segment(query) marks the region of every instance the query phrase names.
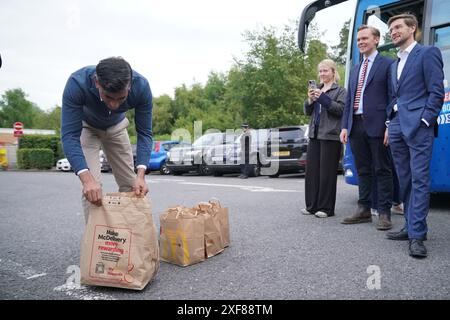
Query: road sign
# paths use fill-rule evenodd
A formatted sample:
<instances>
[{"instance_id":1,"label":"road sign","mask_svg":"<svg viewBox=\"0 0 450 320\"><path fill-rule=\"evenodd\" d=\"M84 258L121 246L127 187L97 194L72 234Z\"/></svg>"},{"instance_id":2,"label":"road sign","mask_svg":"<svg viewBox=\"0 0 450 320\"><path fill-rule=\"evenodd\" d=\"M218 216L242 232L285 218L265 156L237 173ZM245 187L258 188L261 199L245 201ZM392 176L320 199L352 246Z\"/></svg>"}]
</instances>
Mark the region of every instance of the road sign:
<instances>
[{"instance_id":1,"label":"road sign","mask_svg":"<svg viewBox=\"0 0 450 320\"><path fill-rule=\"evenodd\" d=\"M14 128L14 136L17 137L21 137L23 134L23 123L19 122L15 122L14 125L13 130Z\"/></svg>"}]
</instances>

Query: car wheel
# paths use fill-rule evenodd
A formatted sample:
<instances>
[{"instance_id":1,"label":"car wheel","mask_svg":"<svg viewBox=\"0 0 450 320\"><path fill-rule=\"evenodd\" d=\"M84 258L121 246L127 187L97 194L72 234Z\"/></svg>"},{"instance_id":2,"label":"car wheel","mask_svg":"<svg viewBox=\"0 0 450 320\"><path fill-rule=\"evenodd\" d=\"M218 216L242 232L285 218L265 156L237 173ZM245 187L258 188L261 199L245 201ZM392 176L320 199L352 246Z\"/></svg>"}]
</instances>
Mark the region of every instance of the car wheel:
<instances>
[{"instance_id":1,"label":"car wheel","mask_svg":"<svg viewBox=\"0 0 450 320\"><path fill-rule=\"evenodd\" d=\"M280 174L278 172L277 174L271 175L269 175L269 178L278 178Z\"/></svg>"},{"instance_id":2,"label":"car wheel","mask_svg":"<svg viewBox=\"0 0 450 320\"><path fill-rule=\"evenodd\" d=\"M251 176L254 177L258 177L260 174L260 168L261 170L260 164L255 164L257 165L252 165L251 171L249 172L251 172Z\"/></svg>"},{"instance_id":3,"label":"car wheel","mask_svg":"<svg viewBox=\"0 0 450 320\"><path fill-rule=\"evenodd\" d=\"M145 172L146 175L151 173L151 169L149 168L147 168Z\"/></svg>"},{"instance_id":4,"label":"car wheel","mask_svg":"<svg viewBox=\"0 0 450 320\"><path fill-rule=\"evenodd\" d=\"M199 165L198 171L199 175L205 176L210 175L211 175L211 171L209 167L204 163L203 163Z\"/></svg>"},{"instance_id":5,"label":"car wheel","mask_svg":"<svg viewBox=\"0 0 450 320\"><path fill-rule=\"evenodd\" d=\"M160 170L160 174L163 175L169 175L171 172L169 168L167 166L165 162L163 163L162 164Z\"/></svg>"}]
</instances>

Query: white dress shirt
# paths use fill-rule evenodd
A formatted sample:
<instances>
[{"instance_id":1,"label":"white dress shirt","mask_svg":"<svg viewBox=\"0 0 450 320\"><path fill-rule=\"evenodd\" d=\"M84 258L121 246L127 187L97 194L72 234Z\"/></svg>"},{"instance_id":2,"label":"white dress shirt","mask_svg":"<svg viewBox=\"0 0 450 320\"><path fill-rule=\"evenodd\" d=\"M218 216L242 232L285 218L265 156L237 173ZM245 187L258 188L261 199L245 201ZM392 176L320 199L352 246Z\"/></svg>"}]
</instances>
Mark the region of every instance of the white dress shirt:
<instances>
[{"instance_id":1,"label":"white dress shirt","mask_svg":"<svg viewBox=\"0 0 450 320\"><path fill-rule=\"evenodd\" d=\"M364 56L363 62L367 57L368 61L368 64L363 85L361 92L361 97L359 101L359 105L357 110L353 113L356 114L363 114L363 96L367 80L371 69L378 52L376 49L369 57ZM359 73L358 80L358 82L361 77L362 71L362 66Z\"/></svg>"},{"instance_id":2,"label":"white dress shirt","mask_svg":"<svg viewBox=\"0 0 450 320\"><path fill-rule=\"evenodd\" d=\"M397 54L398 58L400 59L398 63L397 70L397 80L399 80L403 71L405 65L409 56L409 55L416 45L418 43L415 41L404 50L400 50ZM396 103L393 108L394 112L398 112L398 107ZM429 127L429 123L424 119L420 119Z\"/></svg>"}]
</instances>

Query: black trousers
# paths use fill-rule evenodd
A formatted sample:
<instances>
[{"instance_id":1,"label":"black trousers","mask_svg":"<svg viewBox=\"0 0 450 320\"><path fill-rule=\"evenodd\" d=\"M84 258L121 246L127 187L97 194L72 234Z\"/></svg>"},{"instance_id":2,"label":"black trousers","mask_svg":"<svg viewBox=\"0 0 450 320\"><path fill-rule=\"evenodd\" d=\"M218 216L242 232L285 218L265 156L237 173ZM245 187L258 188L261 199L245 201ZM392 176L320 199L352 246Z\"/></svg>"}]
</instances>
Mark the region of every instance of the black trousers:
<instances>
[{"instance_id":1,"label":"black trousers","mask_svg":"<svg viewBox=\"0 0 450 320\"><path fill-rule=\"evenodd\" d=\"M392 158L391 152L389 146L388 147L389 152L388 150L389 159L391 163L391 168L393 179L393 205L398 205L402 203L400 199L399 188L399 182L398 178ZM378 197L377 182L378 184L377 178L373 169L372 190L372 195L371 204L372 202L371 208L378 210Z\"/></svg>"},{"instance_id":2,"label":"black trousers","mask_svg":"<svg viewBox=\"0 0 450 320\"><path fill-rule=\"evenodd\" d=\"M341 153L341 143L338 141L326 140L322 140L311 138L308 145L307 152L307 160L305 180L305 197L306 209L312 213L319 211L325 212L329 216L333 216L335 212L337 173L339 161Z\"/></svg>"},{"instance_id":3,"label":"black trousers","mask_svg":"<svg viewBox=\"0 0 450 320\"><path fill-rule=\"evenodd\" d=\"M240 165L240 170L242 175L250 176L252 166L250 163L250 136L245 136L244 139L242 146L242 153L243 157L242 162Z\"/></svg>"},{"instance_id":4,"label":"black trousers","mask_svg":"<svg viewBox=\"0 0 450 320\"><path fill-rule=\"evenodd\" d=\"M392 204L393 190L392 164L389 153L389 149L383 145L383 138L373 137L368 136L364 127L364 120L360 117L354 117L352 129L349 138L351 148L353 153L358 176L359 198L358 203L367 208L372 207L373 181L373 174L376 174L376 184L378 197L377 206L378 212L389 216Z\"/></svg>"}]
</instances>

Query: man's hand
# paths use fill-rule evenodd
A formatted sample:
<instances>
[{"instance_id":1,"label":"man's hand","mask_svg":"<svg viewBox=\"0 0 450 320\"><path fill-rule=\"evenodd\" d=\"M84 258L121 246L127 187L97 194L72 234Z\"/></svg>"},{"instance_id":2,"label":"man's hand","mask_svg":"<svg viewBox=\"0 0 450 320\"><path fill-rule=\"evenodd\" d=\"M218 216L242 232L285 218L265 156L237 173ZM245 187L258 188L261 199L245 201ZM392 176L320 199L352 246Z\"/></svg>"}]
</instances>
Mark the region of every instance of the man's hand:
<instances>
[{"instance_id":1,"label":"man's hand","mask_svg":"<svg viewBox=\"0 0 450 320\"><path fill-rule=\"evenodd\" d=\"M149 189L145 181L145 169L141 168L139 168L137 174L137 175L133 189L135 192L136 196L145 196L149 191Z\"/></svg>"},{"instance_id":2,"label":"man's hand","mask_svg":"<svg viewBox=\"0 0 450 320\"><path fill-rule=\"evenodd\" d=\"M384 138L383 144L387 147L389 144L388 134L388 130L386 127Z\"/></svg>"},{"instance_id":3,"label":"man's hand","mask_svg":"<svg viewBox=\"0 0 450 320\"><path fill-rule=\"evenodd\" d=\"M98 206L102 206L102 192L101 185L97 182L89 171L85 171L79 175L79 177L82 183L83 187L83 193L87 200L92 203Z\"/></svg>"},{"instance_id":4,"label":"man's hand","mask_svg":"<svg viewBox=\"0 0 450 320\"><path fill-rule=\"evenodd\" d=\"M340 135L340 139L341 143L346 144L347 144L348 140L348 133L347 129L342 129Z\"/></svg>"}]
</instances>

